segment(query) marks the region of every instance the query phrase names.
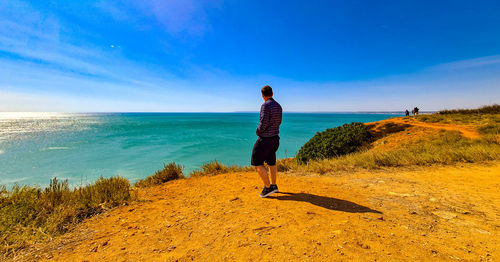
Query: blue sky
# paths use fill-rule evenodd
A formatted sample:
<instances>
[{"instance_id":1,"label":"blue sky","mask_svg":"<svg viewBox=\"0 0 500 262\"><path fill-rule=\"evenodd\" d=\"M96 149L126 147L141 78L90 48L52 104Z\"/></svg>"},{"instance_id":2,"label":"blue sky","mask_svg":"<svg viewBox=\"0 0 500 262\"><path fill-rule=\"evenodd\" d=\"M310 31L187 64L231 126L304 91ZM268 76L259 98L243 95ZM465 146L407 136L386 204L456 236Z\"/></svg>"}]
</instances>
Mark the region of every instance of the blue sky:
<instances>
[{"instance_id":1,"label":"blue sky","mask_svg":"<svg viewBox=\"0 0 500 262\"><path fill-rule=\"evenodd\" d=\"M60 111L64 112L151 111L257 111L261 103L260 88L267 83L274 88L276 98L287 111L374 111L401 110L418 106L423 110L472 107L500 102L500 1L494 1L195 1L191 0L91 1L25 1L9 0L0 2L0 111Z\"/></svg>"}]
</instances>

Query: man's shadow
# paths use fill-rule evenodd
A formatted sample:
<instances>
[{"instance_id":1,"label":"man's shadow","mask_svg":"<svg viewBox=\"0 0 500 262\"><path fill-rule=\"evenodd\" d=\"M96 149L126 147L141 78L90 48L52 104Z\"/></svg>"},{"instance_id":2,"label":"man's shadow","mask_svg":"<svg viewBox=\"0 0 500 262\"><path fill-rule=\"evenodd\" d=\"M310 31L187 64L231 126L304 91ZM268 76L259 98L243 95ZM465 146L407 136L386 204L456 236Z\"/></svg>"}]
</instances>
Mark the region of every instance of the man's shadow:
<instances>
[{"instance_id":1,"label":"man's shadow","mask_svg":"<svg viewBox=\"0 0 500 262\"><path fill-rule=\"evenodd\" d=\"M272 196L266 197L271 199L286 200L295 201L308 202L314 205L322 207L331 210L333 210L354 213L373 213L382 214L382 212L348 201L335 198L328 197L315 195L307 193L299 193L279 192L279 194L283 194L285 195Z\"/></svg>"}]
</instances>

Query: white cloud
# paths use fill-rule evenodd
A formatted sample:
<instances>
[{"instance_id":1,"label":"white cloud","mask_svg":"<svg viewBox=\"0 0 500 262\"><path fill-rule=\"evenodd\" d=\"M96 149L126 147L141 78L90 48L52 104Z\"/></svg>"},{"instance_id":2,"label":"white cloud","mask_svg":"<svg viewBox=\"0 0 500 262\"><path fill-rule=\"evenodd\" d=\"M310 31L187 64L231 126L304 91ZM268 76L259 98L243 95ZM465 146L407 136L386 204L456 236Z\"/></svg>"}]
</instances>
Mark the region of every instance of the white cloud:
<instances>
[{"instance_id":1,"label":"white cloud","mask_svg":"<svg viewBox=\"0 0 500 262\"><path fill-rule=\"evenodd\" d=\"M96 6L115 19L119 21L128 21L136 27L148 27L141 24L141 20L148 18L152 19L162 26L163 29L170 34L176 36L186 35L193 36L201 36L206 32L212 29L205 10L210 7L217 6L219 1L181 0L183 1L173 0L144 0L140 1L99 1Z\"/></svg>"},{"instance_id":2,"label":"white cloud","mask_svg":"<svg viewBox=\"0 0 500 262\"><path fill-rule=\"evenodd\" d=\"M391 111L418 106L424 110L437 110L445 108L471 107L500 102L500 69L492 64L485 66L487 70L475 68L452 69L446 70L438 65L439 70L425 70L411 74L387 77L365 81L333 82L305 82L271 76L257 76L247 77L231 75L219 70L192 69L187 78L165 78L154 73L134 75L123 75L124 81L109 81L51 69L28 63L22 64L10 61L0 60L0 90L5 90L0 95L0 110L17 111L48 111L71 112L137 111L256 111L260 103L259 88L265 84L273 86L277 98L287 111ZM7 98L3 97L6 91L11 93ZM480 70L480 74L473 70Z\"/></svg>"},{"instance_id":3,"label":"white cloud","mask_svg":"<svg viewBox=\"0 0 500 262\"><path fill-rule=\"evenodd\" d=\"M493 55L495 56L490 56L463 60L446 63L435 66L428 68L431 70L457 70L473 68L489 66L499 66L500 64L500 55Z\"/></svg>"}]
</instances>

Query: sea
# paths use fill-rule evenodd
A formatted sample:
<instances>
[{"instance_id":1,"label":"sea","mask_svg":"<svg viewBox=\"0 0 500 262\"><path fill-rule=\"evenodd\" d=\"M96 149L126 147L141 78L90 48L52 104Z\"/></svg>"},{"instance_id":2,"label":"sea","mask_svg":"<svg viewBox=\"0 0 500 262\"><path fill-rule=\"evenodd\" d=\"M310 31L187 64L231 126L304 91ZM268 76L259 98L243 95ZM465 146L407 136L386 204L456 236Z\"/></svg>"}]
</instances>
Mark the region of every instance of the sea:
<instances>
[{"instance_id":1,"label":"sea","mask_svg":"<svg viewBox=\"0 0 500 262\"><path fill-rule=\"evenodd\" d=\"M257 137L255 133L259 118L259 113L23 113L0 113L0 184L9 187L15 184L46 186L52 178L67 179L72 186L85 185L94 181L101 176L106 177L118 175L129 179L133 182L150 175L172 161L183 166L185 174L200 168L203 164L215 160L227 165L250 165L250 157L253 145ZM317 132L351 122L371 122L402 115L398 113L284 113L280 134L280 147L277 154L279 158L294 157L302 145Z\"/></svg>"}]
</instances>

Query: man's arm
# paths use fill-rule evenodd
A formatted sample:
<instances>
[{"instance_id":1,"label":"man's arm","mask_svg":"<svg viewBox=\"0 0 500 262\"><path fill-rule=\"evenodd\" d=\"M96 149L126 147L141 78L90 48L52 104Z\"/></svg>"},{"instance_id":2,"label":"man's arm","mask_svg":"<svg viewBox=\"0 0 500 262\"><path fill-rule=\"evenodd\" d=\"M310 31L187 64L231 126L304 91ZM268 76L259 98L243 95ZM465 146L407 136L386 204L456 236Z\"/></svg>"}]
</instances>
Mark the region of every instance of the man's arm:
<instances>
[{"instance_id":1,"label":"man's arm","mask_svg":"<svg viewBox=\"0 0 500 262\"><path fill-rule=\"evenodd\" d=\"M256 131L256 133L259 137L269 126L270 122L270 118L269 109L267 109L264 103L261 107L259 124Z\"/></svg>"}]
</instances>

